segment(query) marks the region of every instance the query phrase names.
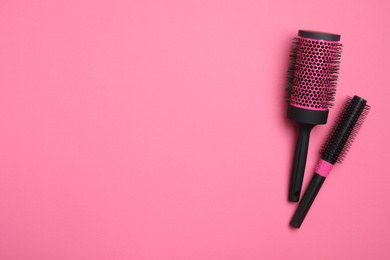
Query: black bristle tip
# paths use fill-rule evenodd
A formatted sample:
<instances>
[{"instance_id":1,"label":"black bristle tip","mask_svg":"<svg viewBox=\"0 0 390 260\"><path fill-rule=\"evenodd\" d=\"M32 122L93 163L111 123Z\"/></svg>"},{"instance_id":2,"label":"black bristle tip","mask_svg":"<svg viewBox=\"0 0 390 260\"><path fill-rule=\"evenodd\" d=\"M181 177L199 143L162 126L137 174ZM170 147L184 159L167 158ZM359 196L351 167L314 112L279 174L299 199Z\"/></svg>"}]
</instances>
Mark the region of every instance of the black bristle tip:
<instances>
[{"instance_id":1,"label":"black bristle tip","mask_svg":"<svg viewBox=\"0 0 390 260\"><path fill-rule=\"evenodd\" d=\"M336 162L341 163L354 140L369 111L370 107L364 99L357 96L352 97L354 98L348 97L343 107L341 112L335 122L330 133L327 138L322 148L322 159L334 165Z\"/></svg>"},{"instance_id":2,"label":"black bristle tip","mask_svg":"<svg viewBox=\"0 0 390 260\"><path fill-rule=\"evenodd\" d=\"M330 85L330 90L328 96L329 107L333 107L334 105L335 98L337 85L338 76L340 68L340 62L342 50L342 44L340 43L338 43L337 48L337 52L335 58L334 57L335 64L333 68L333 73Z\"/></svg>"},{"instance_id":3,"label":"black bristle tip","mask_svg":"<svg viewBox=\"0 0 390 260\"><path fill-rule=\"evenodd\" d=\"M296 66L296 62L297 52L299 45L299 38L293 38L292 44L289 57L290 56L288 69L287 74L287 79L285 91L285 101L288 102L290 101L291 94L293 83Z\"/></svg>"}]
</instances>

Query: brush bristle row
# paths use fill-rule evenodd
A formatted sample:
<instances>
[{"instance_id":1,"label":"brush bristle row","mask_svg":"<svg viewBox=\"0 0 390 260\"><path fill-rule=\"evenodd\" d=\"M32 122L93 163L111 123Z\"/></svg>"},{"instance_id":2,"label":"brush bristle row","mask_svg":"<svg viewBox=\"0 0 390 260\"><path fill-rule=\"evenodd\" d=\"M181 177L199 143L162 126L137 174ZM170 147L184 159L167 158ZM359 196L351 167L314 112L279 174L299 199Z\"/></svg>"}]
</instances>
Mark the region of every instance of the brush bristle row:
<instances>
[{"instance_id":1,"label":"brush bristle row","mask_svg":"<svg viewBox=\"0 0 390 260\"><path fill-rule=\"evenodd\" d=\"M361 127L370 109L365 100L355 95L353 98L348 97L347 100L342 109L332 128L332 130L328 136L322 148L322 158L330 163L335 164L336 162L341 163L344 159L359 130Z\"/></svg>"},{"instance_id":2,"label":"brush bristle row","mask_svg":"<svg viewBox=\"0 0 390 260\"><path fill-rule=\"evenodd\" d=\"M287 80L285 92L286 92L285 99L288 103L290 101L291 93L293 85L295 70L296 65L297 49L298 51L299 37L298 39L297 37L293 39L291 48L290 55L288 70L287 75Z\"/></svg>"}]
</instances>

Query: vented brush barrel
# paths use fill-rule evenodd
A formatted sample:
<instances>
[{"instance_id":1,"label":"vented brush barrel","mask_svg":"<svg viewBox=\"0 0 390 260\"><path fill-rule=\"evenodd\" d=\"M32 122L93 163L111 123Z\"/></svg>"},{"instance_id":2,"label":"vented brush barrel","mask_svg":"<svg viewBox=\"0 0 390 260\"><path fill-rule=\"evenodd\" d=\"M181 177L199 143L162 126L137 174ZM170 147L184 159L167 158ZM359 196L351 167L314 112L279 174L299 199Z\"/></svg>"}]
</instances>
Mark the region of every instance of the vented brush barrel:
<instances>
[{"instance_id":1,"label":"vented brush barrel","mask_svg":"<svg viewBox=\"0 0 390 260\"><path fill-rule=\"evenodd\" d=\"M296 44L295 55L295 64L290 100L290 105L306 109L315 110L327 110L333 94L336 75L338 68L338 60L340 55L339 51L340 47L338 42L340 39L340 35L331 34L309 31L305 31L299 30L299 37L294 39L293 45Z\"/></svg>"},{"instance_id":2,"label":"vented brush barrel","mask_svg":"<svg viewBox=\"0 0 390 260\"><path fill-rule=\"evenodd\" d=\"M297 38L294 38L293 43L287 85L287 99L289 102L287 117L292 120L297 122L299 131L291 175L289 195L289 200L295 202L299 201L306 162L309 141L310 131L316 124L326 124L328 116L328 109L334 99L338 68L341 51L341 46L338 42L340 39L340 35L313 31L308 31L300 30Z\"/></svg>"}]
</instances>

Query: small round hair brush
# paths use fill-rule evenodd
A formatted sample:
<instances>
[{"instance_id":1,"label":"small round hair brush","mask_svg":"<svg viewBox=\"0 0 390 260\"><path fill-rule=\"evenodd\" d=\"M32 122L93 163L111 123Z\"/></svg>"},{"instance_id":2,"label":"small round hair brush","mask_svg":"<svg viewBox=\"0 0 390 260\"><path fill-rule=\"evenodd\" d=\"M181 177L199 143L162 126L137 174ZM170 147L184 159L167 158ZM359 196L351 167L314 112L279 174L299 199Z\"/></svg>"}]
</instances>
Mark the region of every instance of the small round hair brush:
<instances>
[{"instance_id":1,"label":"small round hair brush","mask_svg":"<svg viewBox=\"0 0 390 260\"><path fill-rule=\"evenodd\" d=\"M367 104L367 101L355 95L352 99L348 97L341 113L335 123L331 132L322 148L321 159L317 164L315 172L307 189L290 223L291 226L298 228L300 227L320 189L329 173L336 162L341 163L350 147L360 128L365 119L370 108Z\"/></svg>"},{"instance_id":2,"label":"small round hair brush","mask_svg":"<svg viewBox=\"0 0 390 260\"><path fill-rule=\"evenodd\" d=\"M290 65L288 71L286 94L285 100L289 102L287 116L290 119L297 122L299 130L291 174L289 193L288 197L290 201L295 202L299 201L302 185L306 162L310 132L315 125L327 123L329 108L332 104L334 98L342 47L343 46L339 43L340 35L320 32L299 30L298 35L293 41L290 57Z\"/></svg>"}]
</instances>

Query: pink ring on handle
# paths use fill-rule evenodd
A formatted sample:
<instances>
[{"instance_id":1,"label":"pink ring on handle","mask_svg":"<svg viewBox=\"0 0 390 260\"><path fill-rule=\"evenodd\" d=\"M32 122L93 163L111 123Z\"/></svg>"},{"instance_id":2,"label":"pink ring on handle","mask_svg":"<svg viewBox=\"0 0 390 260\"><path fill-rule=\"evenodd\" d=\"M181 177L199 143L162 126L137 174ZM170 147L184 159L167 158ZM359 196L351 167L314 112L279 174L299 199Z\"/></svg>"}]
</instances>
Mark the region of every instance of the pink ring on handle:
<instances>
[{"instance_id":1,"label":"pink ring on handle","mask_svg":"<svg viewBox=\"0 0 390 260\"><path fill-rule=\"evenodd\" d=\"M327 177L329 174L334 165L322 159L318 162L318 163L315 170L316 173L324 177Z\"/></svg>"}]
</instances>

